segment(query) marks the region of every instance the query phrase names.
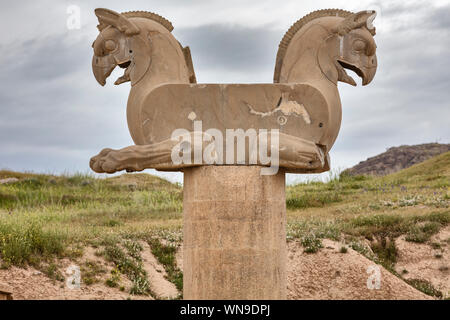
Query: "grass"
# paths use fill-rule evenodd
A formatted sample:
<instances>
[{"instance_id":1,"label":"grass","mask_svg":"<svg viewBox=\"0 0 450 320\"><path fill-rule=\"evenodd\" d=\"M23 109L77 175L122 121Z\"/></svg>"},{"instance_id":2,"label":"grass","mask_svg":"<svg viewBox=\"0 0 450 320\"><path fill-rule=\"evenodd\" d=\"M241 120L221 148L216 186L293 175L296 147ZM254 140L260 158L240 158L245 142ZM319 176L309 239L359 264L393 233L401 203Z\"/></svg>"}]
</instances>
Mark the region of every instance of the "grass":
<instances>
[{"instance_id":1,"label":"grass","mask_svg":"<svg viewBox=\"0 0 450 320\"><path fill-rule=\"evenodd\" d=\"M371 246L372 252L375 254L377 262L378 262L388 270L394 273L394 267L397 260L398 253L393 239L382 238L378 240L380 241L374 242Z\"/></svg>"},{"instance_id":2,"label":"grass","mask_svg":"<svg viewBox=\"0 0 450 320\"><path fill-rule=\"evenodd\" d=\"M329 238L337 241L341 236L356 237L362 237L372 240L377 237L394 238L404 234L408 234L408 241L425 242L442 227L450 223L449 196L450 166L450 152L442 155L394 174L383 177L338 175L333 178L328 182L320 182L314 181L287 187L288 227L288 238L300 238L312 232L320 238Z\"/></svg>"},{"instance_id":3,"label":"grass","mask_svg":"<svg viewBox=\"0 0 450 320\"><path fill-rule=\"evenodd\" d=\"M443 296L442 292L434 288L434 286L429 282L425 280L419 279L409 279L405 281L420 291L430 296L433 296L438 298L442 298Z\"/></svg>"},{"instance_id":4,"label":"grass","mask_svg":"<svg viewBox=\"0 0 450 320\"><path fill-rule=\"evenodd\" d=\"M176 264L175 254L177 247L182 240L182 187L157 177L146 174L125 174L108 178L98 178L85 174L65 175L59 176L5 171L0 171L0 179L17 177L18 182L0 185L0 267L34 265L56 279L51 270L44 270L60 257L79 257L86 245L104 248L104 254L117 268L108 278L106 284L118 288L123 288L118 275L123 274L133 282L132 293L151 294L145 272L142 267L140 241L147 241L154 255L166 270L168 279L182 291L182 274ZM450 152L394 174L383 177L335 175L327 182L312 181L286 187L287 225L288 240L299 240L307 252L313 254L322 248L322 238L338 241L392 270L397 257L394 239L404 235L407 241L438 246L431 240L433 235L450 223L450 196L449 192L450 170ZM83 265L84 284L97 283L102 271L95 266Z\"/></svg>"},{"instance_id":5,"label":"grass","mask_svg":"<svg viewBox=\"0 0 450 320\"><path fill-rule=\"evenodd\" d=\"M128 174L106 179L95 178L88 175L58 176L0 171L0 179L14 177L21 180L13 184L0 185L0 259L5 266L16 265L36 264L38 260L45 260L50 257L58 257L70 255L69 245L76 243L84 245L104 242L109 238L136 238L163 230L181 230L182 194L181 187L159 178L145 174Z\"/></svg>"},{"instance_id":6,"label":"grass","mask_svg":"<svg viewBox=\"0 0 450 320\"><path fill-rule=\"evenodd\" d=\"M176 258L177 246L172 243L165 244L158 238L149 238L148 242L151 248L152 254L157 258L158 262L162 264L167 274L167 278L170 282L174 283L179 292L182 292L183 288L183 275L181 271L177 266Z\"/></svg>"},{"instance_id":7,"label":"grass","mask_svg":"<svg viewBox=\"0 0 450 320\"><path fill-rule=\"evenodd\" d=\"M321 248L323 248L322 242L320 238L319 238L314 234L309 234L305 236L301 239L301 243L304 248L305 253L315 253Z\"/></svg>"},{"instance_id":8,"label":"grass","mask_svg":"<svg viewBox=\"0 0 450 320\"><path fill-rule=\"evenodd\" d=\"M51 279L56 280L61 282L65 280L65 278L61 273L58 268L58 266L57 264L52 262L53 263L51 263L43 269L44 273Z\"/></svg>"},{"instance_id":9,"label":"grass","mask_svg":"<svg viewBox=\"0 0 450 320\"><path fill-rule=\"evenodd\" d=\"M66 240L63 234L49 230L45 230L42 224L33 220L23 221L12 220L7 222L0 224L0 254L2 263L5 268L11 265L23 266L27 264L38 265L42 259L49 258L53 256L62 256L65 251Z\"/></svg>"},{"instance_id":10,"label":"grass","mask_svg":"<svg viewBox=\"0 0 450 320\"><path fill-rule=\"evenodd\" d=\"M343 246L342 246L339 251L339 252L344 254L348 252L348 251L347 247Z\"/></svg>"},{"instance_id":11,"label":"grass","mask_svg":"<svg viewBox=\"0 0 450 320\"><path fill-rule=\"evenodd\" d=\"M80 268L82 279L81 278L82 282L83 283L87 285L91 285L100 281L100 276L106 273L106 271L102 266L97 263L93 261L86 261Z\"/></svg>"},{"instance_id":12,"label":"grass","mask_svg":"<svg viewBox=\"0 0 450 320\"><path fill-rule=\"evenodd\" d=\"M140 253L143 249L138 243L128 241L122 243L122 246L117 244L109 245L105 248L104 255L107 260L114 263L118 271L128 277L128 279L132 281L132 286L130 290L130 294L141 295L148 295L155 296L151 290L149 284L146 271L143 269L142 260ZM119 286L119 278L117 273L112 273L111 277L106 280L106 284L111 287ZM127 248L124 250L121 246Z\"/></svg>"},{"instance_id":13,"label":"grass","mask_svg":"<svg viewBox=\"0 0 450 320\"><path fill-rule=\"evenodd\" d=\"M429 240L431 236L435 234L440 230L441 224L438 222L431 221L433 222L428 222L424 224L412 226L408 232L406 239L407 241L419 243L423 243Z\"/></svg>"},{"instance_id":14,"label":"grass","mask_svg":"<svg viewBox=\"0 0 450 320\"><path fill-rule=\"evenodd\" d=\"M319 207L323 207L329 204L342 201L342 198L339 193L339 190L326 191L318 193L314 190L303 191L304 193L300 194L298 189L292 188L288 193L286 201L286 205L288 209L297 209Z\"/></svg>"},{"instance_id":15,"label":"grass","mask_svg":"<svg viewBox=\"0 0 450 320\"><path fill-rule=\"evenodd\" d=\"M119 286L120 282L120 273L117 269L113 269L112 271L111 269L111 275L105 282L105 284L109 287L114 288Z\"/></svg>"}]
</instances>

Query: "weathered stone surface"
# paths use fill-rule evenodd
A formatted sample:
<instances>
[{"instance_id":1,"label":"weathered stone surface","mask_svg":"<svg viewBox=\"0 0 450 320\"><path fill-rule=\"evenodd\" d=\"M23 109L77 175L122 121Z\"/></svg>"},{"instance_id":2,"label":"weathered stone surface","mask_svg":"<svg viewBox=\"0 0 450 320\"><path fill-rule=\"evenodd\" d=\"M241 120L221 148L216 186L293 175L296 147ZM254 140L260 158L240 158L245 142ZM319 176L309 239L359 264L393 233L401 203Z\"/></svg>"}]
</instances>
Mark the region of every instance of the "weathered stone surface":
<instances>
[{"instance_id":1,"label":"weathered stone surface","mask_svg":"<svg viewBox=\"0 0 450 320\"><path fill-rule=\"evenodd\" d=\"M246 130L251 128L256 130L265 129L277 129L282 133L311 141L317 144L325 145L329 144L327 133L330 129L337 132L337 128L329 128L327 103L325 97L317 90L307 84L169 84L156 87L145 101L142 110L142 127L145 140L147 144L159 142L164 140L171 136L174 128L181 128L190 131L194 131L194 121L201 121L203 131L213 128L220 130L225 138L225 129L241 129ZM170 114L164 122L158 120L154 115L162 115L166 113Z\"/></svg>"},{"instance_id":2,"label":"weathered stone surface","mask_svg":"<svg viewBox=\"0 0 450 320\"><path fill-rule=\"evenodd\" d=\"M285 176L283 172L272 176L261 176L259 166L205 166L185 170L184 187L184 245L183 249L184 261L184 299L285 299L287 287L286 282L286 217L285 194Z\"/></svg>"},{"instance_id":3,"label":"weathered stone surface","mask_svg":"<svg viewBox=\"0 0 450 320\"><path fill-rule=\"evenodd\" d=\"M222 85L218 84L195 84L195 75L189 49L181 47L170 31L174 28L167 20L153 13L133 12L121 14L105 9L96 9L99 25L100 34L94 43L93 72L99 83L104 85L108 77L117 65L125 69L124 75L117 80L116 85L130 81L132 86L129 97L127 110L128 126L136 147L117 150L106 149L91 160L91 167L95 172L136 171L151 168L166 170L178 170L193 166L189 163L180 164L166 159L173 149L172 136L175 130L188 129L187 135L196 131L191 125L194 120L205 122L205 129L216 129L223 133L228 129L253 129L278 130L286 137L279 143L279 165L291 172L305 173L329 171L328 154L337 138L341 121L341 105L337 84L338 80L354 85L354 81L345 71L344 67L354 71L363 79L363 86L371 82L377 69L376 46L373 37L375 30L371 23L375 16L375 11L363 11L355 14L346 11L333 9L316 11L299 20L285 35L280 45L276 63L274 82L279 84ZM246 165L263 164L249 161L221 162L210 163L203 159L195 165Z\"/></svg>"}]
</instances>

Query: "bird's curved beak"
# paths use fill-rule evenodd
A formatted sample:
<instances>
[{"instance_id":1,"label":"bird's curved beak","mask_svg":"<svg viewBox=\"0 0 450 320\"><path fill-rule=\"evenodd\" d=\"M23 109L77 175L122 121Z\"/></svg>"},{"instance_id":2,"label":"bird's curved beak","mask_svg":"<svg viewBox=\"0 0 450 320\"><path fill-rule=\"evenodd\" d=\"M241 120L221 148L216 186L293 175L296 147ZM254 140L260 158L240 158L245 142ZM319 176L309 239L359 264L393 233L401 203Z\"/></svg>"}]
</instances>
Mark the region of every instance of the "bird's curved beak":
<instances>
[{"instance_id":1,"label":"bird's curved beak","mask_svg":"<svg viewBox=\"0 0 450 320\"><path fill-rule=\"evenodd\" d=\"M106 84L106 80L111 74L117 65L114 58L111 55L100 57L94 55L93 57L92 64L93 73L98 83L103 86Z\"/></svg>"},{"instance_id":2,"label":"bird's curved beak","mask_svg":"<svg viewBox=\"0 0 450 320\"><path fill-rule=\"evenodd\" d=\"M377 70L377 66L376 65L374 66L361 68L362 74L363 74L362 79L362 85L364 86L370 83L371 83L375 76Z\"/></svg>"},{"instance_id":3,"label":"bird's curved beak","mask_svg":"<svg viewBox=\"0 0 450 320\"><path fill-rule=\"evenodd\" d=\"M362 85L364 86L370 83L374 79L377 69L377 60L376 55L366 58L364 62L360 61L351 61L344 59L337 59L338 65L339 81L345 82L350 84L356 87L356 83L353 78L348 75L345 71L345 69L351 70L355 72L362 80Z\"/></svg>"}]
</instances>

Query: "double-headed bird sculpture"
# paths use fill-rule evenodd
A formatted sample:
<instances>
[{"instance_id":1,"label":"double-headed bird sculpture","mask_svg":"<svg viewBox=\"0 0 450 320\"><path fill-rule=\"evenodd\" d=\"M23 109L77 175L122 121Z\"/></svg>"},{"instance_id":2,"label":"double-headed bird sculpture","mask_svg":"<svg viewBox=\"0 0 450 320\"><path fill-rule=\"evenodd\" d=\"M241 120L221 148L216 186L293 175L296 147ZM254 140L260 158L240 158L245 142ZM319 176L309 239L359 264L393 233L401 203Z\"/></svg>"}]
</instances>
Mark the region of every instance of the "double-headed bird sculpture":
<instances>
[{"instance_id":1,"label":"double-headed bird sculpture","mask_svg":"<svg viewBox=\"0 0 450 320\"><path fill-rule=\"evenodd\" d=\"M97 81L103 86L116 66L124 68L124 73L115 83L131 82L127 111L128 126L135 145L118 150L105 149L91 159L90 166L96 172L139 171L149 168L161 170L181 170L186 167L202 165L252 165L271 166L257 151L255 158L251 153L266 146L271 154L277 154L277 163L285 172L308 173L329 171L329 152L337 138L342 118L341 103L337 85L338 81L357 85L344 69L350 69L362 78L362 85L368 85L374 77L377 67L375 32L372 22L376 15L375 11L364 11L356 13L335 9L314 11L296 22L283 37L277 54L273 84L197 84L189 47L183 47L172 34L173 26L168 20L154 13L140 11L119 13L106 9L95 9L100 33L94 43L93 71ZM239 154L238 146L228 147L220 137L235 138L240 131L248 140L255 132L259 142L256 146L250 143L244 142L245 156ZM185 161L174 161L174 156L182 153ZM196 154L211 156L197 159ZM226 135L233 130L235 135ZM269 135L271 131L278 134Z\"/></svg>"}]
</instances>

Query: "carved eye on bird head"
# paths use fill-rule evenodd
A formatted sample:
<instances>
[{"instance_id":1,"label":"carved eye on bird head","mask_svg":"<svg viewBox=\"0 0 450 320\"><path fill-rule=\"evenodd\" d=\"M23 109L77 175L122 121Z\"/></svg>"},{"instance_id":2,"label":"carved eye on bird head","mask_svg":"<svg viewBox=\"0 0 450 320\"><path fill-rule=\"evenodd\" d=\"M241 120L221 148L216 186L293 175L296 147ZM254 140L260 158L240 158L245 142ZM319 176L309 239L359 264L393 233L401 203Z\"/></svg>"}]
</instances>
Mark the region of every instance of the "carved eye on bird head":
<instances>
[{"instance_id":1,"label":"carved eye on bird head","mask_svg":"<svg viewBox=\"0 0 450 320\"><path fill-rule=\"evenodd\" d=\"M352 48L354 52L363 52L365 50L366 46L366 45L365 41L360 39L356 39L353 43Z\"/></svg>"},{"instance_id":2,"label":"carved eye on bird head","mask_svg":"<svg viewBox=\"0 0 450 320\"><path fill-rule=\"evenodd\" d=\"M97 38L93 44L94 54L99 57L107 55L114 52L118 50L124 51L126 49L121 47L126 44L125 37L120 31L113 27L108 27L101 31Z\"/></svg>"},{"instance_id":3,"label":"carved eye on bird head","mask_svg":"<svg viewBox=\"0 0 450 320\"><path fill-rule=\"evenodd\" d=\"M117 44L115 40L113 40L109 39L111 40L107 40L104 42L104 46L106 50L107 51L112 52L117 48Z\"/></svg>"}]
</instances>

